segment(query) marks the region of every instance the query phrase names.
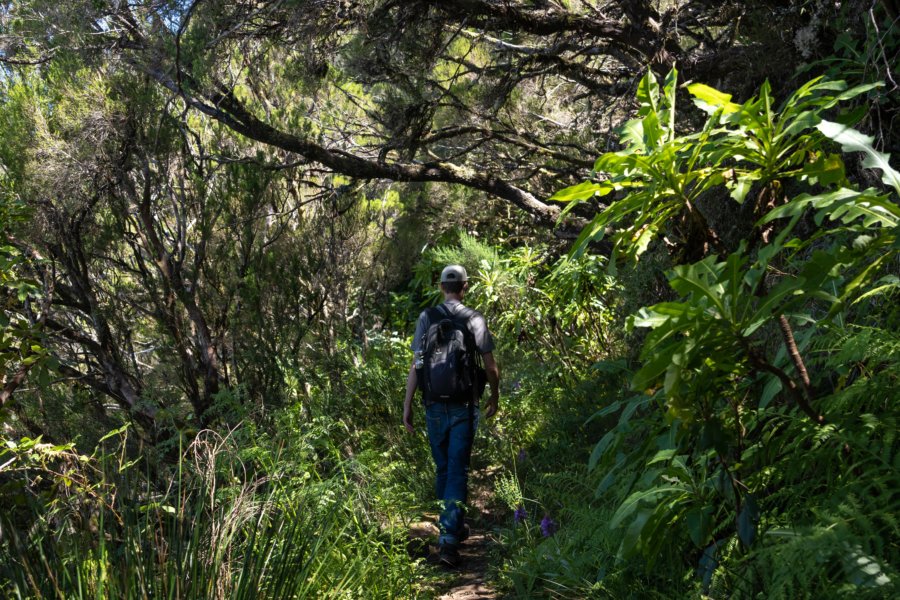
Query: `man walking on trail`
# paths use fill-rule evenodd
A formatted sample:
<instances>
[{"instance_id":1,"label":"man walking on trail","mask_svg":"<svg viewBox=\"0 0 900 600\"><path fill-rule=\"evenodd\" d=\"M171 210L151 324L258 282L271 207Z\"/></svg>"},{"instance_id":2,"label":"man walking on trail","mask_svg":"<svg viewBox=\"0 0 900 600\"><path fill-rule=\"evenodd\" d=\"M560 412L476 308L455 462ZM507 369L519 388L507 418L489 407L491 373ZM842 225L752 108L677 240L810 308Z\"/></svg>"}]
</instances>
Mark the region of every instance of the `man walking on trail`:
<instances>
[{"instance_id":1,"label":"man walking on trail","mask_svg":"<svg viewBox=\"0 0 900 600\"><path fill-rule=\"evenodd\" d=\"M484 388L483 375L490 385L490 396L484 408L484 417L491 418L497 412L499 393L499 370L493 356L494 343L483 316L478 312L463 306L462 301L468 286L466 269L459 265L451 265L442 270L440 282L445 301L437 307L423 311L418 319L412 345L415 358L408 375L403 415L403 423L408 432L413 433L412 413L413 398L417 387L423 389L427 431L436 468L436 492L444 507L439 519L440 533L439 542L441 562L452 567L457 566L460 559L458 547L468 534L464 521L464 505L467 500L467 488L471 450L479 418L478 400ZM446 387L439 379L450 378L450 371L464 383L453 383L449 387L460 392L443 392ZM463 366L445 367L453 362L454 351ZM446 342L457 332L464 343ZM484 372L475 366L479 359L483 361ZM464 373L471 369L471 378Z\"/></svg>"}]
</instances>

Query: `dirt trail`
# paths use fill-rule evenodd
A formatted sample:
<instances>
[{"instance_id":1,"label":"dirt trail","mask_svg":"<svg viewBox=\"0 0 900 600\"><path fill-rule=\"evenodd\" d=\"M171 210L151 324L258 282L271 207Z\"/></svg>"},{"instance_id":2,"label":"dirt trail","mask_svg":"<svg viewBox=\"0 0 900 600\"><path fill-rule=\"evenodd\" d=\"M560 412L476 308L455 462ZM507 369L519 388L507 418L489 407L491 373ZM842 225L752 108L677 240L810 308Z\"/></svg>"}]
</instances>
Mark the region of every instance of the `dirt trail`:
<instances>
[{"instance_id":1,"label":"dirt trail","mask_svg":"<svg viewBox=\"0 0 900 600\"><path fill-rule=\"evenodd\" d=\"M470 536L460 548L461 562L457 569L446 569L436 597L439 600L489 600L499 598L486 579L490 563L490 547L494 542L490 536L490 531L495 520L489 511L490 487L487 481L490 473L474 473L470 483L470 495L473 506L470 510L470 518L466 520L470 526ZM433 557L438 548L434 546L438 533L436 525L437 515L434 515L432 521L413 524L410 530L411 543L417 545L419 552L431 552Z\"/></svg>"},{"instance_id":2,"label":"dirt trail","mask_svg":"<svg viewBox=\"0 0 900 600\"><path fill-rule=\"evenodd\" d=\"M484 534L484 532L473 528L469 538L460 550L462 561L458 570L452 573L453 578L449 583L449 587L443 595L439 596L439 600L461 600L494 599L498 596L486 581L486 574L489 562L488 556L490 541Z\"/></svg>"}]
</instances>

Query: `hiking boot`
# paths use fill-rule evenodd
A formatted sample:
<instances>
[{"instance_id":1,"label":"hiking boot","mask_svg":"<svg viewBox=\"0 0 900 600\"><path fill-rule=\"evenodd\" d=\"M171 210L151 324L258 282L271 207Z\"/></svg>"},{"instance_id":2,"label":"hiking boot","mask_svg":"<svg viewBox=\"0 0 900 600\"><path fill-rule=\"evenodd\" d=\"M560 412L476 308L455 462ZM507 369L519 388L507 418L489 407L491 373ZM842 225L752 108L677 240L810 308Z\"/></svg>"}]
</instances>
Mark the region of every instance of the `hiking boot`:
<instances>
[{"instance_id":1,"label":"hiking boot","mask_svg":"<svg viewBox=\"0 0 900 600\"><path fill-rule=\"evenodd\" d=\"M439 559L441 564L446 567L451 568L457 568L461 561L461 557L458 551L455 547L447 545L440 546Z\"/></svg>"}]
</instances>

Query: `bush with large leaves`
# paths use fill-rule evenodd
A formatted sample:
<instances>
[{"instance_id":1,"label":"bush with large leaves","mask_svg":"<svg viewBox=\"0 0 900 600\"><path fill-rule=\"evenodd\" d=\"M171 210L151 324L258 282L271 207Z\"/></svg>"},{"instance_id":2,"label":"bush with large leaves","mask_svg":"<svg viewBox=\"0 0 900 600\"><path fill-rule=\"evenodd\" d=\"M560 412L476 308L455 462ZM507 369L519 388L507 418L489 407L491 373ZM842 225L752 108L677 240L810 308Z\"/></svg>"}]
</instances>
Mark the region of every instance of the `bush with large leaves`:
<instances>
[{"instance_id":1,"label":"bush with large leaves","mask_svg":"<svg viewBox=\"0 0 900 600\"><path fill-rule=\"evenodd\" d=\"M620 422L597 443L589 465L607 471L597 494L609 493L620 473L631 473L609 526L624 529L620 557L641 552L651 565L680 530L693 542L703 589L744 596L764 590L775 596L839 590L883 595L896 579L896 522L899 453L887 423L896 423L896 407L883 395L885 373L897 364L891 356L854 355L855 367L834 378L836 346L825 341L840 339L856 348L861 324L883 337L896 315L881 298L897 290L897 277L889 271L898 252L900 175L867 136L851 128L861 111L836 112L840 103L870 92L876 84L848 88L844 82L815 79L800 87L777 110L768 85L744 104L733 103L730 96L696 82L686 89L708 117L698 133L677 135L675 114L678 75L673 70L661 86L649 72L638 88L639 114L623 128L622 149L599 157L593 179L555 195L574 204L597 197L614 198L583 232L574 251L582 254L592 242L609 236L613 243L612 267L624 257L635 261L661 238L677 264L667 278L678 299L644 308L628 319L628 327L647 329L632 386L640 395L604 408L600 416L621 410ZM886 191L852 185L839 146L847 153L863 153L862 167L878 169ZM715 208L731 202L752 205L732 208L750 221L741 240L713 224ZM808 553L813 547L821 560L803 563L809 571L791 576L771 566ZM661 409L637 420L646 405Z\"/></svg>"}]
</instances>

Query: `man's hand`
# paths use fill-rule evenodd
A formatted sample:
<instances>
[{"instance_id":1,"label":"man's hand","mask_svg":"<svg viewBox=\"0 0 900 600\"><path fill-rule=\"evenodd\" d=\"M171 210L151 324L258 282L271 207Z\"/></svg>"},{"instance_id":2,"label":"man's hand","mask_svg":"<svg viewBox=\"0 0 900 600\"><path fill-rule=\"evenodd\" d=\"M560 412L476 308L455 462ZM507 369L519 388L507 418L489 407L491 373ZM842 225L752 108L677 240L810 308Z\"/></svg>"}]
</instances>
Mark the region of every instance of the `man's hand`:
<instances>
[{"instance_id":1,"label":"man's hand","mask_svg":"<svg viewBox=\"0 0 900 600\"><path fill-rule=\"evenodd\" d=\"M495 415L498 409L500 372L492 353L484 353L483 357L485 369L491 392L489 399L486 404L484 413L486 418L490 418Z\"/></svg>"},{"instance_id":2,"label":"man's hand","mask_svg":"<svg viewBox=\"0 0 900 600\"><path fill-rule=\"evenodd\" d=\"M490 418L494 416L498 410L498 406L499 394L492 392L488 400L485 405L484 413L486 418Z\"/></svg>"}]
</instances>

